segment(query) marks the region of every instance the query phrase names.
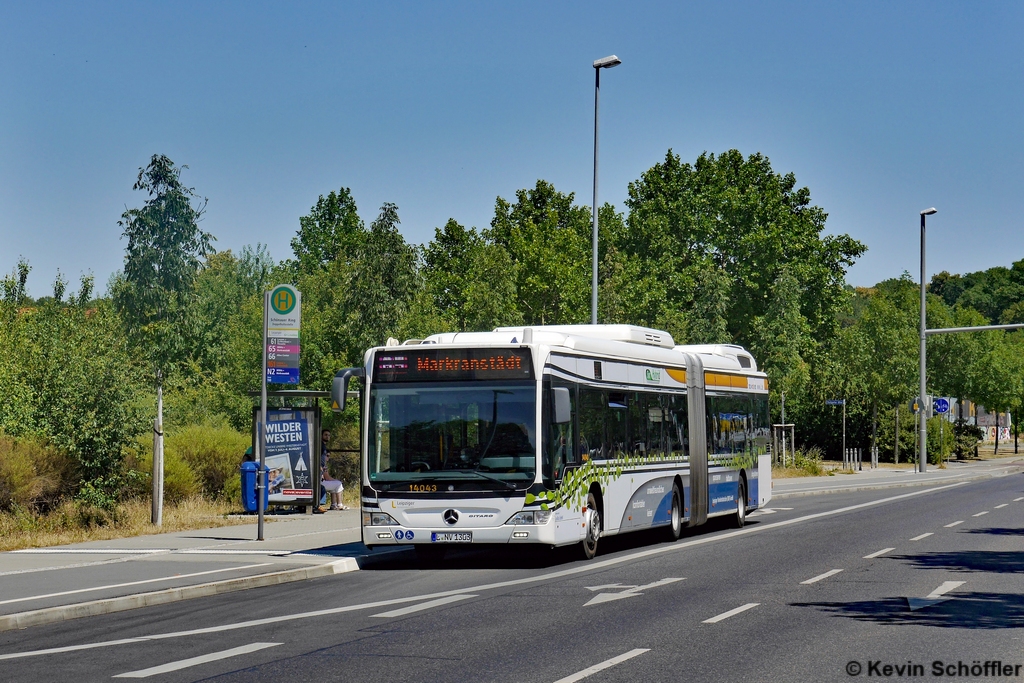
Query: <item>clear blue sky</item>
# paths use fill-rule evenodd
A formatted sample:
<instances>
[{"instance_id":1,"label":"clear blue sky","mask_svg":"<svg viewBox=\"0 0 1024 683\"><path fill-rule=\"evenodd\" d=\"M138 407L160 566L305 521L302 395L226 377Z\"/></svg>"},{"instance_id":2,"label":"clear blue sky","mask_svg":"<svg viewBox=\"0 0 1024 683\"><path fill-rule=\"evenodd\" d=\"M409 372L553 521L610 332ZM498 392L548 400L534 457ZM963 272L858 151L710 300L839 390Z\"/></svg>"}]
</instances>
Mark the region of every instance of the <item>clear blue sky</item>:
<instances>
[{"instance_id":1,"label":"clear blue sky","mask_svg":"<svg viewBox=\"0 0 1024 683\"><path fill-rule=\"evenodd\" d=\"M972 271L1024 258L1021 193L1024 178L1023 3L624 3L139 3L4 3L0 7L0 272L10 272L21 254L31 262L30 294L47 295L58 267L73 281L90 269L100 285L124 262L119 215L144 199L130 187L151 154L160 152L189 167L183 179L210 200L204 226L225 250L262 241L277 260L290 256L288 242L318 195L348 185L368 222L386 200L398 204L407 240L424 243L450 216L467 225L488 226L496 196L509 197L543 177L589 206L591 195L594 59L615 53L624 61L602 79L600 199L622 207L628 184L672 149L691 162L701 151L763 152L780 172L792 171L829 215L828 232L848 232L870 248L848 277L860 286L918 269L918 210L934 205L940 212L929 220L929 270Z\"/></svg>"}]
</instances>

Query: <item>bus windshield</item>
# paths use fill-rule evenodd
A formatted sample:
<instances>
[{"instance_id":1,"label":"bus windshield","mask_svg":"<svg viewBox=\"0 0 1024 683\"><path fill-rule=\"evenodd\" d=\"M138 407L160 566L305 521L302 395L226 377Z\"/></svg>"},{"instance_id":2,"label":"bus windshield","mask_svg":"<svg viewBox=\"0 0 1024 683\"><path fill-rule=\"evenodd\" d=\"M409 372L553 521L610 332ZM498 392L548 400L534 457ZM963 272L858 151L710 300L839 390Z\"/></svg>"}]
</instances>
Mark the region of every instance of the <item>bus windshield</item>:
<instances>
[{"instance_id":1,"label":"bus windshield","mask_svg":"<svg viewBox=\"0 0 1024 683\"><path fill-rule=\"evenodd\" d=\"M536 470L536 388L534 382L460 382L374 386L371 390L371 406L368 430L368 474L371 485L381 490L400 488L415 491L493 490L526 489L533 483Z\"/></svg>"}]
</instances>

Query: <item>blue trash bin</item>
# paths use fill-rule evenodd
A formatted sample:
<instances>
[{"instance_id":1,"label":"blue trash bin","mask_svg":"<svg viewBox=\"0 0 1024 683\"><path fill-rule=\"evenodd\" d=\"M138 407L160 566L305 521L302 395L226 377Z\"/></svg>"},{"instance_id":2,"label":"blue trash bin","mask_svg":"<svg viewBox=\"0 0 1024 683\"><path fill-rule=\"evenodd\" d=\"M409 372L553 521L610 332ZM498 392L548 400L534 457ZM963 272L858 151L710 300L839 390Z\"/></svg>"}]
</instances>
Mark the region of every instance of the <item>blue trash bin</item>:
<instances>
[{"instance_id":1,"label":"blue trash bin","mask_svg":"<svg viewBox=\"0 0 1024 683\"><path fill-rule=\"evenodd\" d=\"M257 474L259 466L257 462L244 462L241 466L240 471L241 481L242 503L245 511L252 513L257 511L257 495L256 491L257 481ZM263 509L266 510L268 505L269 489L265 487L264 492ZM269 472L269 468L265 466L263 472Z\"/></svg>"}]
</instances>

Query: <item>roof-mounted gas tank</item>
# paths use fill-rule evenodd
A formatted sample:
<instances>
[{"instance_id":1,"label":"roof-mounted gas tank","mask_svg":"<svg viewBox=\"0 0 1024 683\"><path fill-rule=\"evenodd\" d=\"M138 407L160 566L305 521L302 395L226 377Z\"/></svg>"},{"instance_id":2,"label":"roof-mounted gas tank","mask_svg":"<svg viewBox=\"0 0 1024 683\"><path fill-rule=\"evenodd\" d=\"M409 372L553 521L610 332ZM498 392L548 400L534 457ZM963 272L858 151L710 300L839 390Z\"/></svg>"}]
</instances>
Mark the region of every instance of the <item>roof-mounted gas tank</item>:
<instances>
[{"instance_id":1,"label":"roof-mounted gas tank","mask_svg":"<svg viewBox=\"0 0 1024 683\"><path fill-rule=\"evenodd\" d=\"M651 328L621 324L597 325L568 325L532 326L532 330L551 332L575 336L631 343L670 349L674 347L674 340L668 332ZM525 327L503 327L495 329L495 332L506 332L519 333L521 337Z\"/></svg>"}]
</instances>

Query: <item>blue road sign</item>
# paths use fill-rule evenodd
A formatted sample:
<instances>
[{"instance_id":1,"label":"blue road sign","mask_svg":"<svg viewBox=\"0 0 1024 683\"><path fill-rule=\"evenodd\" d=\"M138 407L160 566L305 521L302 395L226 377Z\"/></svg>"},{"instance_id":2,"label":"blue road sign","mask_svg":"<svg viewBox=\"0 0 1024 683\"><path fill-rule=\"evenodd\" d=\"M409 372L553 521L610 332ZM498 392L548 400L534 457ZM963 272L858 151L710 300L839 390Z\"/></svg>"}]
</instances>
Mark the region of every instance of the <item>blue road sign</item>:
<instances>
[{"instance_id":1,"label":"blue road sign","mask_svg":"<svg viewBox=\"0 0 1024 683\"><path fill-rule=\"evenodd\" d=\"M942 414L948 412L950 407L948 399L942 398L936 398L934 402L934 409L936 413Z\"/></svg>"},{"instance_id":2,"label":"blue road sign","mask_svg":"<svg viewBox=\"0 0 1024 683\"><path fill-rule=\"evenodd\" d=\"M825 401L826 405L845 405L845 399L841 399L837 400L827 400Z\"/></svg>"}]
</instances>

